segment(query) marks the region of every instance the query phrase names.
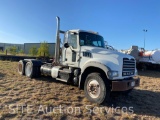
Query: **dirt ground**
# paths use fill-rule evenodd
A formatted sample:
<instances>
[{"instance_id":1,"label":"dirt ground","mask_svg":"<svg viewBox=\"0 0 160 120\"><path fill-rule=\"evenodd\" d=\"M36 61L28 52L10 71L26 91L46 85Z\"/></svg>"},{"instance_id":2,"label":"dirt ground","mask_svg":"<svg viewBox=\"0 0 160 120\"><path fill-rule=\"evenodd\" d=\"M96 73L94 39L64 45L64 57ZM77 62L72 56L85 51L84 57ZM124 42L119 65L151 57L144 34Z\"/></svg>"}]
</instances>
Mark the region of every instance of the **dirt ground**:
<instances>
[{"instance_id":1,"label":"dirt ground","mask_svg":"<svg viewBox=\"0 0 160 120\"><path fill-rule=\"evenodd\" d=\"M140 87L138 87L131 92L128 96L122 95L122 94L117 96L113 95L110 102L103 105L99 105L91 103L85 98L83 90L79 90L79 88L75 86L69 85L65 83L59 82L49 77L42 77L34 79L31 79L24 76L19 75L17 71L17 62L4 61L0 61L0 120L8 120L12 119L17 120L17 119L28 120L34 119L35 120L40 120L44 119L49 120L55 119L54 120L62 119L61 120L83 119L88 120L92 119L95 120L147 120L160 120L160 72L156 71L139 71L139 76L141 79Z\"/></svg>"}]
</instances>

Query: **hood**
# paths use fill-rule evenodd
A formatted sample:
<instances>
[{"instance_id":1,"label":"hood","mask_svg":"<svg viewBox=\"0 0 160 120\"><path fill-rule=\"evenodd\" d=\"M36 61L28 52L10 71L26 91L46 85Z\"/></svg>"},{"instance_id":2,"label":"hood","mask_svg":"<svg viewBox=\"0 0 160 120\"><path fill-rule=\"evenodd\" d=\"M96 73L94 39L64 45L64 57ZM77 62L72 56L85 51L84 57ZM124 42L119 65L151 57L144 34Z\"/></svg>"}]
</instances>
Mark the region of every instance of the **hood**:
<instances>
[{"instance_id":1,"label":"hood","mask_svg":"<svg viewBox=\"0 0 160 120\"><path fill-rule=\"evenodd\" d=\"M88 59L85 63L86 64L91 61L95 61L105 65L109 67L112 71L113 70L121 72L122 71L123 59L124 58L133 59L135 58L131 56L123 53L120 53L120 52L107 49L98 47L82 46L81 47L81 51L84 52L90 52L92 54L92 58Z\"/></svg>"},{"instance_id":2,"label":"hood","mask_svg":"<svg viewBox=\"0 0 160 120\"><path fill-rule=\"evenodd\" d=\"M112 57L117 59L118 58L122 59L125 58L129 58L129 59L133 58L133 59L135 58L127 54L122 53L117 51L111 50L105 48L97 47L86 46L82 46L81 49L81 51L91 52L94 59L95 58L99 58L103 57L104 60L106 57Z\"/></svg>"}]
</instances>

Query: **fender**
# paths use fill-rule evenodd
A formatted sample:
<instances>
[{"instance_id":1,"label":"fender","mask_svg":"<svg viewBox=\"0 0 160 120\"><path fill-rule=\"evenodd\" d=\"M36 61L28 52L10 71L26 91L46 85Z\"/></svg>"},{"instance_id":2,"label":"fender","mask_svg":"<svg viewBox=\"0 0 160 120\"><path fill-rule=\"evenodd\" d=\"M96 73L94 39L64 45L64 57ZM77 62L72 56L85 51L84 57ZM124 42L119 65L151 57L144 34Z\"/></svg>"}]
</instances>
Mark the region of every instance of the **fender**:
<instances>
[{"instance_id":1,"label":"fender","mask_svg":"<svg viewBox=\"0 0 160 120\"><path fill-rule=\"evenodd\" d=\"M91 62L86 63L81 70L81 73L79 77L79 88L81 84L81 81L84 81L82 80L81 79L82 76L85 71L88 67L95 67L100 69L104 71L107 77L108 78L109 78L107 72L108 74L108 71L112 70L107 66L99 62L93 61L89 61Z\"/></svg>"},{"instance_id":2,"label":"fender","mask_svg":"<svg viewBox=\"0 0 160 120\"><path fill-rule=\"evenodd\" d=\"M39 60L33 59L24 59L24 61L29 62L30 62L35 66L41 66L42 64L43 63Z\"/></svg>"}]
</instances>

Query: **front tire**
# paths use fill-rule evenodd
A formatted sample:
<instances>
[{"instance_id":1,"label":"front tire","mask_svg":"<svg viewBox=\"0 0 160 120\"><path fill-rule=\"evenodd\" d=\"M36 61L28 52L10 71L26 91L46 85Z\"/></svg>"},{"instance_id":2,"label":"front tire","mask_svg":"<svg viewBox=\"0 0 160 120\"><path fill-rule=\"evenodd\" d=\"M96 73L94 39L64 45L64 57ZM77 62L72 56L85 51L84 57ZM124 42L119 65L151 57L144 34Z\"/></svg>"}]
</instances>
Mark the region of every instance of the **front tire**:
<instances>
[{"instance_id":1,"label":"front tire","mask_svg":"<svg viewBox=\"0 0 160 120\"><path fill-rule=\"evenodd\" d=\"M95 103L102 104L105 102L110 100L110 90L111 92L109 82L106 78L106 77L99 73L92 73L88 75L85 82L84 88L85 94L88 100Z\"/></svg>"}]
</instances>

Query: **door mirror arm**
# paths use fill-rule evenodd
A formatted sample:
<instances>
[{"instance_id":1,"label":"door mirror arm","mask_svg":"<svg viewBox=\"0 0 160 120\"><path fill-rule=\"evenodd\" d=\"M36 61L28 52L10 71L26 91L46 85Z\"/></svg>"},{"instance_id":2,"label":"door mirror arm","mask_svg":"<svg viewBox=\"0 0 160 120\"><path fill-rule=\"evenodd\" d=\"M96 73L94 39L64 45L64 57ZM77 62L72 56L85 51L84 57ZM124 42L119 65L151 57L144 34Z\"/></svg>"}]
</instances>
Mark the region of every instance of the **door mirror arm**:
<instances>
[{"instance_id":1,"label":"door mirror arm","mask_svg":"<svg viewBox=\"0 0 160 120\"><path fill-rule=\"evenodd\" d=\"M64 43L64 47L66 48L70 48L72 52L75 52L72 48L68 43Z\"/></svg>"},{"instance_id":2,"label":"door mirror arm","mask_svg":"<svg viewBox=\"0 0 160 120\"><path fill-rule=\"evenodd\" d=\"M64 43L64 47L67 48L69 47L69 44L68 43Z\"/></svg>"},{"instance_id":3,"label":"door mirror arm","mask_svg":"<svg viewBox=\"0 0 160 120\"><path fill-rule=\"evenodd\" d=\"M73 50L72 46L69 46L70 50L71 48L72 53L76 51L74 50Z\"/></svg>"}]
</instances>

